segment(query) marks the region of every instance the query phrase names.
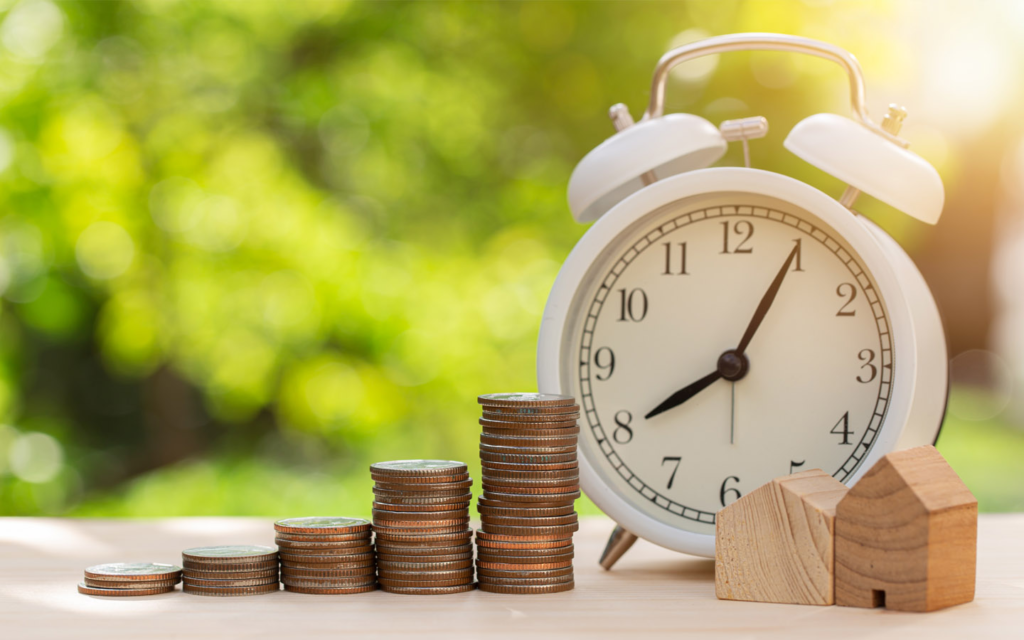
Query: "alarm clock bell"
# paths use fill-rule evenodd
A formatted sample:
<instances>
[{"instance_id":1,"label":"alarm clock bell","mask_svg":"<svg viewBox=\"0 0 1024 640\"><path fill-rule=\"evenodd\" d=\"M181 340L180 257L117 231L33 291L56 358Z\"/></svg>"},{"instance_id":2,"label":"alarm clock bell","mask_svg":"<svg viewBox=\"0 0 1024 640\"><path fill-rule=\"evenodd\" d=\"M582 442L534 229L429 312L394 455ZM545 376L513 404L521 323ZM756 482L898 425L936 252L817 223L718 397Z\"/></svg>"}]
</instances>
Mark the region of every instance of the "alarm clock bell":
<instances>
[{"instance_id":1,"label":"alarm clock bell","mask_svg":"<svg viewBox=\"0 0 1024 640\"><path fill-rule=\"evenodd\" d=\"M925 223L936 224L944 204L943 185L937 171L922 158L907 149L908 143L897 135L907 112L893 104L880 125L870 118L866 108L862 73L854 56L839 47L806 38L782 34L752 33L720 36L685 45L663 55L655 68L649 105L639 122L635 122L624 104L613 105L609 113L617 132L585 156L575 168L568 185L568 202L575 221L592 222L652 183L675 175L709 167L723 157L729 141L743 141L746 166L749 162L748 140L765 136L769 123L761 116L723 122L719 128L700 116L682 113L664 115L664 96L669 71L678 64L703 56L741 50L767 50L800 53L831 60L843 67L849 79L851 109L854 119L832 114L815 114L798 123L788 135L783 145L796 156L849 185L838 201L850 211L861 191ZM601 558L601 565L608 570L638 538L620 525L616 527ZM916 295L928 301L919 305L933 309L926 286L918 273L913 287ZM927 329L941 337L941 325L934 310L935 320ZM905 438L923 436L916 431Z\"/></svg>"}]
</instances>

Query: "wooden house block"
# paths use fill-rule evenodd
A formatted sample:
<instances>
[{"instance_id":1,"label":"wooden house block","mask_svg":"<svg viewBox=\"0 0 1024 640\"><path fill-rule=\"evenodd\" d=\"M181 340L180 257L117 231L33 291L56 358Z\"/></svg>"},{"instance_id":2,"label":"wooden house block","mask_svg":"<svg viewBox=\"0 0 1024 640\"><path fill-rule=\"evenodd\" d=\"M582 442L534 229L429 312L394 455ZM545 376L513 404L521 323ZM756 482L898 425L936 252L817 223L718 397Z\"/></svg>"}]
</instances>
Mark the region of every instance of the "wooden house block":
<instances>
[{"instance_id":1,"label":"wooden house block","mask_svg":"<svg viewBox=\"0 0 1024 640\"><path fill-rule=\"evenodd\" d=\"M775 479L719 511L716 518L716 594L719 599L798 604L827 605L834 603L833 576L833 544L835 507L849 489L821 470L815 469Z\"/></svg>"},{"instance_id":2,"label":"wooden house block","mask_svg":"<svg viewBox=\"0 0 1024 640\"><path fill-rule=\"evenodd\" d=\"M975 587L977 523L977 501L952 469L934 447L924 446L889 454L883 458L859 480L836 508L836 604L857 607L877 607L905 611L931 611L973 600Z\"/></svg>"}]
</instances>

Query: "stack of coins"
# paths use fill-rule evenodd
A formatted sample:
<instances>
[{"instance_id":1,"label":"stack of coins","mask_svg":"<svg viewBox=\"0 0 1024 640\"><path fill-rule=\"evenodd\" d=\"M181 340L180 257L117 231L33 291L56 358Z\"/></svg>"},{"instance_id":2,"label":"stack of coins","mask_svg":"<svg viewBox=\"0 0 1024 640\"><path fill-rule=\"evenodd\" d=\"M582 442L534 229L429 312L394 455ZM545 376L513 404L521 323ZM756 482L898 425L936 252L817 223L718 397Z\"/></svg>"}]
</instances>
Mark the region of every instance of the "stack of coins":
<instances>
[{"instance_id":1,"label":"stack of coins","mask_svg":"<svg viewBox=\"0 0 1024 640\"><path fill-rule=\"evenodd\" d=\"M84 582L78 584L79 593L96 596L117 597L154 595L175 591L175 585L181 581L182 570L179 566L157 563L112 563L88 567L84 573Z\"/></svg>"},{"instance_id":2,"label":"stack of coins","mask_svg":"<svg viewBox=\"0 0 1024 640\"><path fill-rule=\"evenodd\" d=\"M275 547L243 545L228 545L224 546L200 547L183 550L183 591L190 594L210 596L243 596L264 594L279 591L278 553Z\"/></svg>"},{"instance_id":3,"label":"stack of coins","mask_svg":"<svg viewBox=\"0 0 1024 640\"><path fill-rule=\"evenodd\" d=\"M432 595L464 592L475 589L472 554L472 529L468 527L472 480L464 463L438 460L407 460L372 464L370 468L374 480L373 527L375 532L378 558L378 579L383 590L394 593Z\"/></svg>"},{"instance_id":4,"label":"stack of coins","mask_svg":"<svg viewBox=\"0 0 1024 640\"><path fill-rule=\"evenodd\" d=\"M376 590L375 558L370 521L364 519L343 517L305 517L281 520L275 523L276 542L280 549L282 580L285 590L305 594L333 595L362 593Z\"/></svg>"},{"instance_id":5,"label":"stack of coins","mask_svg":"<svg viewBox=\"0 0 1024 640\"><path fill-rule=\"evenodd\" d=\"M482 524L476 536L478 581L481 590L502 593L530 594L568 591L574 587L572 560L574 556L572 537L579 525L573 502L580 496L577 456L579 407L571 396L529 393L484 394L477 399L483 408L481 446L483 493L477 502Z\"/></svg>"}]
</instances>

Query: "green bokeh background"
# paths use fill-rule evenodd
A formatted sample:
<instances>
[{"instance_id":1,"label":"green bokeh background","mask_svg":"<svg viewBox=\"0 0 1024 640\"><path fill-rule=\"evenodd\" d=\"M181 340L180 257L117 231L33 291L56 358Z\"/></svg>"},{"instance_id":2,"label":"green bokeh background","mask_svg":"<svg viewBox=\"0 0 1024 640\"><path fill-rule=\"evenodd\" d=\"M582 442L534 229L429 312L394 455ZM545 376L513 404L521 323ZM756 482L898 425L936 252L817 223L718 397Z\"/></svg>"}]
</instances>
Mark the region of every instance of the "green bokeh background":
<instances>
[{"instance_id":1,"label":"green bokeh background","mask_svg":"<svg viewBox=\"0 0 1024 640\"><path fill-rule=\"evenodd\" d=\"M859 54L871 84L898 81L900 43L872 38L873 26L894 13L893 3L752 2L574 3L112 2L0 1L0 485L0 514L117 516L369 514L369 462L429 456L466 460L478 475L477 393L535 389L535 342L543 306L560 264L586 228L571 222L564 190L575 161L612 132L604 110L620 100L641 113L653 64L680 33L773 30L831 38ZM689 110L713 120L764 114L778 133L753 145L754 163L838 194L842 186L781 150L782 135L808 113L848 111L845 78L828 63L739 54L721 59L713 75L670 85L668 111ZM1024 509L1024 434L999 417L969 422L951 417L939 445L987 510ZM930 231L866 197L861 207L913 252ZM951 185L959 178L952 154L930 156ZM955 388L954 399L984 402L985 389ZM740 149L732 148L722 163L739 163Z\"/></svg>"}]
</instances>

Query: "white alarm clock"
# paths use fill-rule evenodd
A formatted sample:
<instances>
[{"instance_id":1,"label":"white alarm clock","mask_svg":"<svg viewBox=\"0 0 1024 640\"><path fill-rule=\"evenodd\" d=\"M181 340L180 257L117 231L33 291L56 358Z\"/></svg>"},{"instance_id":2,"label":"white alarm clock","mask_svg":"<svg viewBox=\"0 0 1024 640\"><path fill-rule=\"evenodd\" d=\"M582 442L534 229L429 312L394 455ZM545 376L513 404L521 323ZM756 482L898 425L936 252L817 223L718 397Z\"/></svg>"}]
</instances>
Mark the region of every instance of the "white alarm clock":
<instances>
[{"instance_id":1,"label":"white alarm clock","mask_svg":"<svg viewBox=\"0 0 1024 640\"><path fill-rule=\"evenodd\" d=\"M577 222L596 221L574 248L557 277L544 312L538 346L539 391L574 395L581 405L580 480L588 496L619 525L601 562L608 569L638 536L673 550L713 557L716 511L769 480L800 470L821 468L849 486L888 451L935 442L944 415L948 386L946 343L938 310L922 276L894 239L850 208L861 190L920 220L935 224L943 207L943 187L937 172L896 136L905 112L892 107L881 126L871 121L864 105L863 79L855 58L840 48L805 38L773 34L740 34L707 39L666 53L655 70L650 106L635 125L624 106L616 105L610 113L619 131L584 157L569 182L569 205ZM743 142L768 132L764 117L713 124L693 114L663 114L664 83L672 66L703 55L749 49L783 50L819 56L841 64L849 74L854 119L819 113L800 122L784 141L787 150L850 185L839 201L794 178L748 167L729 167L707 168L722 156L730 139Z\"/></svg>"}]
</instances>

